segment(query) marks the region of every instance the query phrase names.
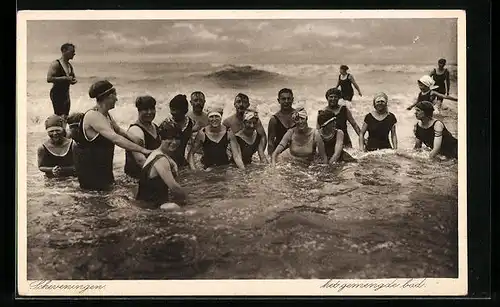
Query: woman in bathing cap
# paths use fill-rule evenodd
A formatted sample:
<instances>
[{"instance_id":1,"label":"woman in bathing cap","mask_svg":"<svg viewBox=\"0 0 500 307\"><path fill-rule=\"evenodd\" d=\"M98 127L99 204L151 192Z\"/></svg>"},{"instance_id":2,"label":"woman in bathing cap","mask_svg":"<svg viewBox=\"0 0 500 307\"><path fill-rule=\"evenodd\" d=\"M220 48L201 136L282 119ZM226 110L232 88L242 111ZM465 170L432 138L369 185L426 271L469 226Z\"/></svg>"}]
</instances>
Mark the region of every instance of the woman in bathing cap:
<instances>
[{"instance_id":1,"label":"woman in bathing cap","mask_svg":"<svg viewBox=\"0 0 500 307\"><path fill-rule=\"evenodd\" d=\"M110 115L109 111L114 108L117 100L116 90L110 82L106 80L102 80L92 84L89 90L89 96L96 99L96 106L84 113L79 126L79 135L77 139L77 144L74 148L75 152L75 161L76 171L81 189L96 190L107 190L111 189L114 182L113 166L114 150L115 144L127 150L141 153L148 156L151 151L137 144L139 140L122 129L117 124Z\"/></svg>"},{"instance_id":2,"label":"woman in bathing cap","mask_svg":"<svg viewBox=\"0 0 500 307\"><path fill-rule=\"evenodd\" d=\"M323 140L327 157L329 162L331 165L341 161L348 162L352 162L357 161L343 149L344 134L342 130L336 128L336 119L335 115L332 111L328 110L320 110L318 114L318 118L317 122L318 124L319 130L318 130Z\"/></svg>"},{"instance_id":3,"label":"woman in bathing cap","mask_svg":"<svg viewBox=\"0 0 500 307\"><path fill-rule=\"evenodd\" d=\"M191 169L196 170L194 155L201 147L203 152L201 160L204 169L208 169L212 167L231 164L227 149L230 147L233 157L233 159L238 168L244 169L245 168L242 160L239 145L233 133L226 126L222 125L222 117L223 113L222 109L218 108L208 113L209 125L201 129L197 134L195 138L194 143L188 154L188 161Z\"/></svg>"},{"instance_id":4,"label":"woman in bathing cap","mask_svg":"<svg viewBox=\"0 0 500 307\"><path fill-rule=\"evenodd\" d=\"M359 137L359 145L361 150L367 151L371 151L390 148L397 149L397 141L396 126L397 120L394 114L388 111L387 105L388 101L388 96L384 93L377 93L373 100L374 111L370 112L365 116L363 125ZM364 134L368 131L369 135L365 146ZM391 134L392 146L389 140L389 132Z\"/></svg>"},{"instance_id":5,"label":"woman in bathing cap","mask_svg":"<svg viewBox=\"0 0 500 307\"><path fill-rule=\"evenodd\" d=\"M414 134L416 138L415 149L419 149L422 147L422 143L432 149L429 155L429 158L435 158L438 154L443 155L449 158L458 158L458 154L457 150L458 144L457 139L452 135L441 121L433 118L434 107L431 102L425 101L417 103L415 107L415 116L418 121L414 127Z\"/></svg>"},{"instance_id":6,"label":"woman in bathing cap","mask_svg":"<svg viewBox=\"0 0 500 307\"><path fill-rule=\"evenodd\" d=\"M163 204L173 200L178 204L184 203L186 198L186 194L176 180L178 172L178 168L172 157L175 153L181 142L181 129L170 121L165 121L158 127L158 133L161 138L161 145L148 156L141 171L139 178L139 184L136 199L147 202L155 207L159 207Z\"/></svg>"},{"instance_id":7,"label":"woman in bathing cap","mask_svg":"<svg viewBox=\"0 0 500 307\"><path fill-rule=\"evenodd\" d=\"M258 113L254 111L249 111L247 110L244 115L243 125L243 129L237 132L235 136L240 148L243 163L246 165L252 163L252 158L255 152L258 152L261 163L268 163L267 158L264 152L265 148L265 144L261 142L261 135L256 131L256 127L258 123Z\"/></svg>"},{"instance_id":8,"label":"woman in bathing cap","mask_svg":"<svg viewBox=\"0 0 500 307\"><path fill-rule=\"evenodd\" d=\"M289 152L293 157L305 162L311 162L314 158L317 152L318 152L321 162L327 165L328 161L322 138L317 130L309 127L307 121L308 117L305 108L299 108L294 111L292 117L295 123L295 127L288 130L280 143L276 148L272 155L271 160L272 165L275 165L277 158L285 149L289 148Z\"/></svg>"},{"instance_id":9,"label":"woman in bathing cap","mask_svg":"<svg viewBox=\"0 0 500 307\"><path fill-rule=\"evenodd\" d=\"M72 149L73 141L65 137L64 128L65 124L63 118L57 115L51 115L45 122L45 126L49 139L46 141L39 147L37 152L38 156L38 166L39 170L45 173L49 177L61 177L74 175L75 171Z\"/></svg>"},{"instance_id":10,"label":"woman in bathing cap","mask_svg":"<svg viewBox=\"0 0 500 307\"><path fill-rule=\"evenodd\" d=\"M340 87L341 91L342 98L347 101L352 101L352 99L354 95L353 84L354 86L358 92L359 96L362 96L360 89L354 78L352 74L348 73L349 67L346 65L341 65L339 71L340 72L336 88Z\"/></svg>"},{"instance_id":11,"label":"woman in bathing cap","mask_svg":"<svg viewBox=\"0 0 500 307\"><path fill-rule=\"evenodd\" d=\"M412 105L407 108L407 110L411 110L418 102L423 101L428 101L434 104L437 98L441 98L441 103L443 99L449 99L447 100L457 101L457 98L447 95L442 94L435 90L440 87L436 85L435 86L435 82L433 78L427 75L423 76L417 81L420 91L416 100ZM440 111L441 104L438 105L439 108L437 113L441 112Z\"/></svg>"}]
</instances>

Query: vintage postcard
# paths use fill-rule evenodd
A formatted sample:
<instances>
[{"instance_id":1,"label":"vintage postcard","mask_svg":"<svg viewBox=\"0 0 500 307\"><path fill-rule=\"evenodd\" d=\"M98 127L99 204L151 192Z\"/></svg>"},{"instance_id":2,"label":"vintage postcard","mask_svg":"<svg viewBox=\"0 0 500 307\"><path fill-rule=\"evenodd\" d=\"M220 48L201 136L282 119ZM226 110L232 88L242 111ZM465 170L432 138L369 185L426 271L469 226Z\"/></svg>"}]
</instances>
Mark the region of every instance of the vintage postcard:
<instances>
[{"instance_id":1,"label":"vintage postcard","mask_svg":"<svg viewBox=\"0 0 500 307\"><path fill-rule=\"evenodd\" d=\"M467 294L466 54L466 12L455 10L275 10L89 11L19 11L17 27L17 285L20 296L218 296L223 295L270 296L434 296Z\"/></svg>"}]
</instances>

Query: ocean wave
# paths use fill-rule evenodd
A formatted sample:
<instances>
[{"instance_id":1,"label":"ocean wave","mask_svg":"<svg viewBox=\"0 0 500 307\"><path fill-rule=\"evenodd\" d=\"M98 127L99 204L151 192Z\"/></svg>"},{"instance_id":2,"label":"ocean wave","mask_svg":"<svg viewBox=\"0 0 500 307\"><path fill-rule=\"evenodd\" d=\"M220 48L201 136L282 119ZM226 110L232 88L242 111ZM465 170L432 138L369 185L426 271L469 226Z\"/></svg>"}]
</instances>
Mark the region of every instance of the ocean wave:
<instances>
[{"instance_id":1,"label":"ocean wave","mask_svg":"<svg viewBox=\"0 0 500 307\"><path fill-rule=\"evenodd\" d=\"M224 65L219 69L214 72L205 75L205 78L210 79L216 81L219 85L224 87L228 86L237 87L245 87L251 84L266 82L276 80L282 76L278 73L265 70L257 69L249 65L242 66L230 65Z\"/></svg>"}]
</instances>

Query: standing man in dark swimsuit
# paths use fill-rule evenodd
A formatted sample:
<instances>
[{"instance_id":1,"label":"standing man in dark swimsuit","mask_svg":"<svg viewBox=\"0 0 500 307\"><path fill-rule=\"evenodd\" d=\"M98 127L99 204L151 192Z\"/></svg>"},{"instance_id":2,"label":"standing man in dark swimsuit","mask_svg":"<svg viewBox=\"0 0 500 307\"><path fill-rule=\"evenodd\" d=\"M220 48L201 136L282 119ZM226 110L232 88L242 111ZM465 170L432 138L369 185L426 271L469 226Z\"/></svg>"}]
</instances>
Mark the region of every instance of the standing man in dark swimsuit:
<instances>
[{"instance_id":1,"label":"standing man in dark swimsuit","mask_svg":"<svg viewBox=\"0 0 500 307\"><path fill-rule=\"evenodd\" d=\"M445 67L446 63L446 59L442 58L438 60L438 67L433 69L430 74L433 79L438 87L436 91L444 95L448 96L450 89L450 78L449 71ZM438 109L447 109L442 107L443 97L436 97L436 104Z\"/></svg>"},{"instance_id":2,"label":"standing man in dark swimsuit","mask_svg":"<svg viewBox=\"0 0 500 307\"><path fill-rule=\"evenodd\" d=\"M291 128L295 127L295 123L292 118L292 115L295 110L292 106L294 98L292 90L287 88L283 88L278 92L278 96L277 100L280 105L280 110L273 115L269 120L268 129L269 138L268 143L268 155L272 155L277 146L281 141L286 132Z\"/></svg>"},{"instance_id":3,"label":"standing man in dark swimsuit","mask_svg":"<svg viewBox=\"0 0 500 307\"><path fill-rule=\"evenodd\" d=\"M161 139L158 133L158 126L153 123L156 113L156 100L150 96L141 96L136 99L135 104L138 111L138 118L136 122L130 125L127 133L136 137L140 142L137 144L149 150L156 150L161 144ZM130 177L138 179L141 173L141 170L147 158L144 154L137 152L127 150L124 171Z\"/></svg>"},{"instance_id":4,"label":"standing man in dark swimsuit","mask_svg":"<svg viewBox=\"0 0 500 307\"><path fill-rule=\"evenodd\" d=\"M358 92L359 96L362 96L360 89L354 78L352 74L347 73L348 69L350 68L346 65L341 65L340 68L339 72L340 72L336 88L340 87L342 94L342 99L346 100L347 101L352 101L352 99L354 95L354 91L352 86L355 85L354 86Z\"/></svg>"},{"instance_id":5,"label":"standing man in dark swimsuit","mask_svg":"<svg viewBox=\"0 0 500 307\"><path fill-rule=\"evenodd\" d=\"M47 76L47 83L54 83L50 91L50 98L52 102L54 113L66 119L70 111L70 97L69 90L70 86L77 83L76 77L72 65L68 62L73 59L75 55L75 46L70 43L66 43L61 46L61 51L62 55L61 58L56 60L51 63Z\"/></svg>"}]
</instances>

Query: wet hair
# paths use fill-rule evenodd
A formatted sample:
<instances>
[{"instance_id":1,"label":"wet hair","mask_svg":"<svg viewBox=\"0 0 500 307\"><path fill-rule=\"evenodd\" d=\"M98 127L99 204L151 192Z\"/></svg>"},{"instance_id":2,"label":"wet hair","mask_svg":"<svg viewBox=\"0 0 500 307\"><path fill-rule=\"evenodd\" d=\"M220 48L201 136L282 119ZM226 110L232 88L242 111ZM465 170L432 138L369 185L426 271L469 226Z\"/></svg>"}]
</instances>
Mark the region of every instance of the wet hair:
<instances>
[{"instance_id":1,"label":"wet hair","mask_svg":"<svg viewBox=\"0 0 500 307\"><path fill-rule=\"evenodd\" d=\"M169 106L172 109L182 111L185 113L187 113L189 108L187 99L186 95L180 94L178 94L170 101Z\"/></svg>"},{"instance_id":2,"label":"wet hair","mask_svg":"<svg viewBox=\"0 0 500 307\"><path fill-rule=\"evenodd\" d=\"M156 105L156 101L152 96L146 95L144 96L140 96L136 98L135 105L138 110L138 111L150 109L154 109Z\"/></svg>"},{"instance_id":3,"label":"wet hair","mask_svg":"<svg viewBox=\"0 0 500 307\"><path fill-rule=\"evenodd\" d=\"M340 68L341 69L346 71L350 69L349 68L347 65L341 65Z\"/></svg>"},{"instance_id":4,"label":"wet hair","mask_svg":"<svg viewBox=\"0 0 500 307\"><path fill-rule=\"evenodd\" d=\"M182 131L181 128L176 125L172 122L168 120L164 120L159 126L158 130L158 134L162 140L171 139L177 139L181 138Z\"/></svg>"},{"instance_id":5,"label":"wet hair","mask_svg":"<svg viewBox=\"0 0 500 307\"><path fill-rule=\"evenodd\" d=\"M414 106L417 108L423 111L426 117L432 117L433 116L434 108L433 104L431 102L427 101L420 101Z\"/></svg>"},{"instance_id":6,"label":"wet hair","mask_svg":"<svg viewBox=\"0 0 500 307\"><path fill-rule=\"evenodd\" d=\"M331 119L334 118L336 118L335 114L332 111L328 110L319 110L318 115L317 122L320 127L326 122Z\"/></svg>"},{"instance_id":7,"label":"wet hair","mask_svg":"<svg viewBox=\"0 0 500 307\"><path fill-rule=\"evenodd\" d=\"M438 60L438 63L441 64L445 65L446 63L446 59L442 58Z\"/></svg>"},{"instance_id":8,"label":"wet hair","mask_svg":"<svg viewBox=\"0 0 500 307\"><path fill-rule=\"evenodd\" d=\"M202 99L205 99L205 96L203 92L199 91L195 91L191 93L190 97L191 99L196 96L200 96L204 98Z\"/></svg>"},{"instance_id":9,"label":"wet hair","mask_svg":"<svg viewBox=\"0 0 500 307\"><path fill-rule=\"evenodd\" d=\"M84 113L80 112L76 112L69 114L69 116L67 118L67 123L71 128L71 126L79 124L82 119L84 115Z\"/></svg>"},{"instance_id":10,"label":"wet hair","mask_svg":"<svg viewBox=\"0 0 500 307\"><path fill-rule=\"evenodd\" d=\"M293 98L293 91L291 89L287 88L282 88L278 93L278 98L282 95L280 94L286 93L290 93L290 94Z\"/></svg>"},{"instance_id":11,"label":"wet hair","mask_svg":"<svg viewBox=\"0 0 500 307\"><path fill-rule=\"evenodd\" d=\"M327 98L332 94L334 94L336 96L341 97L342 93L341 95L341 90L340 90L336 88L331 88L326 91L325 96Z\"/></svg>"},{"instance_id":12,"label":"wet hair","mask_svg":"<svg viewBox=\"0 0 500 307\"><path fill-rule=\"evenodd\" d=\"M95 98L99 101L105 98L111 94L116 92L113 87L112 83L111 83L107 80L100 80L95 82L90 86L89 91L89 97L91 98Z\"/></svg>"},{"instance_id":13,"label":"wet hair","mask_svg":"<svg viewBox=\"0 0 500 307\"><path fill-rule=\"evenodd\" d=\"M61 52L64 52L71 48L75 48L75 45L71 43L64 43L60 48Z\"/></svg>"},{"instance_id":14,"label":"wet hair","mask_svg":"<svg viewBox=\"0 0 500 307\"><path fill-rule=\"evenodd\" d=\"M249 98L246 94L240 93L238 93L235 98L235 100L239 100L238 99L242 101L246 101L249 102Z\"/></svg>"}]
</instances>

